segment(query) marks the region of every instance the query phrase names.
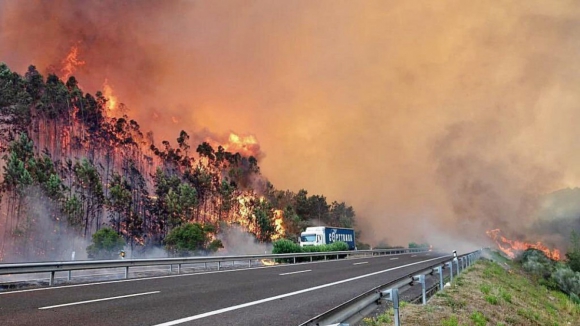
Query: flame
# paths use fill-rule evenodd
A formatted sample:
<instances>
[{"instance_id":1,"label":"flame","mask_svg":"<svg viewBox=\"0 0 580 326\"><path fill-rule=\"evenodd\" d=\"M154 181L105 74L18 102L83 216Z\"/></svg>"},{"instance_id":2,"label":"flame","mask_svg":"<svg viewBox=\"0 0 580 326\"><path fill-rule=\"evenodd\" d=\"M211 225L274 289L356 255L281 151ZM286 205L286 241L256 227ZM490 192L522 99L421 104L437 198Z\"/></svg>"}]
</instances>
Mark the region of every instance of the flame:
<instances>
[{"instance_id":1,"label":"flame","mask_svg":"<svg viewBox=\"0 0 580 326\"><path fill-rule=\"evenodd\" d=\"M276 234L272 236L272 240L276 240L280 239L284 237L286 233L286 231L283 225L283 211L278 209L274 211L274 220L276 232Z\"/></svg>"},{"instance_id":2,"label":"flame","mask_svg":"<svg viewBox=\"0 0 580 326\"><path fill-rule=\"evenodd\" d=\"M274 260L266 259L262 259L261 262L263 265L268 266L276 265L276 262Z\"/></svg>"},{"instance_id":3,"label":"flame","mask_svg":"<svg viewBox=\"0 0 580 326\"><path fill-rule=\"evenodd\" d=\"M76 71L78 67L85 65L86 62L78 59L78 47L75 45L73 45L70 50L66 57L63 59L61 71L62 75L61 79L66 82L72 74Z\"/></svg>"},{"instance_id":4,"label":"flame","mask_svg":"<svg viewBox=\"0 0 580 326\"><path fill-rule=\"evenodd\" d=\"M227 144L223 145L224 149L233 152L238 152L243 155L248 156L252 155L256 157L259 152L259 145L257 139L253 135L243 136L238 135L234 133L230 133Z\"/></svg>"},{"instance_id":5,"label":"flame","mask_svg":"<svg viewBox=\"0 0 580 326\"><path fill-rule=\"evenodd\" d=\"M246 228L250 232L254 233L259 232L257 226L250 221L254 218L250 218L253 213L253 206L257 202L261 202L265 200L263 196L258 198L254 193L246 192L241 194L236 198L239 205L237 212L231 217L231 222L238 224ZM274 241L283 238L286 234L286 230L283 224L283 211L278 209L273 211L273 215L275 228L275 234L271 235L271 240Z\"/></svg>"},{"instance_id":6,"label":"flame","mask_svg":"<svg viewBox=\"0 0 580 326\"><path fill-rule=\"evenodd\" d=\"M103 93L104 97L108 100L106 105L107 109L106 113L108 117L111 117L113 112L117 107L118 100L116 96L113 95L113 90L111 86L109 84L107 79L106 78L103 84Z\"/></svg>"},{"instance_id":7,"label":"flame","mask_svg":"<svg viewBox=\"0 0 580 326\"><path fill-rule=\"evenodd\" d=\"M511 258L515 258L517 252L522 251L529 249L536 249L544 252L546 256L554 260L560 260L561 255L559 249L550 249L541 243L542 242L531 243L514 240L510 240L499 234L502 231L499 229L490 230L485 232L489 237L495 241L501 251Z\"/></svg>"}]
</instances>

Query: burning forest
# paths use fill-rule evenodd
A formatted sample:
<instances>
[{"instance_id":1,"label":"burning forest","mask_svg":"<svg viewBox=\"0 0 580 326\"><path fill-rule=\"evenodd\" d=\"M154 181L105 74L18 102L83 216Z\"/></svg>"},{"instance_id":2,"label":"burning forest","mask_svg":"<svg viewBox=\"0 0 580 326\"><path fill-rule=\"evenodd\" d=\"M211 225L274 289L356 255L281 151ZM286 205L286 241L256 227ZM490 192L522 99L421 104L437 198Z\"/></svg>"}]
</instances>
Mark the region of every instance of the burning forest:
<instances>
[{"instance_id":1,"label":"burning forest","mask_svg":"<svg viewBox=\"0 0 580 326\"><path fill-rule=\"evenodd\" d=\"M298 193L277 190L261 175L257 160L262 155L255 137L230 133L225 142L210 138L197 145L191 144L189 134L182 129L174 143L165 140L156 144L152 133L142 131L139 124L120 109L124 106L113 95L113 88L105 81L102 90L92 95L83 91L73 74L76 67L85 63L78 60L78 49L74 46L58 71L60 75L50 72L46 78L31 65L23 77L12 71L4 64L0 65L0 114L2 121L0 141L3 158L0 214L0 259L5 261L57 259L67 259L76 248L74 243L85 246L93 233L104 227L109 227L122 236L137 256L165 244L165 239L173 229L193 223L199 224L210 239L215 239L223 228L236 225L253 235L258 242L268 242L285 237L295 237L304 226L320 221L332 225L353 227L355 219L354 210L343 203L328 204L323 196L308 196L304 190ZM324 210L319 220L320 206Z\"/></svg>"},{"instance_id":2,"label":"burning forest","mask_svg":"<svg viewBox=\"0 0 580 326\"><path fill-rule=\"evenodd\" d=\"M207 240L219 239L224 225L237 225L264 242L283 237L292 237L311 224L352 225L355 219L364 243L398 245L413 242L433 244L434 249L465 250L489 245L515 252L526 246L546 246L552 256L556 248L565 256L571 231L580 229L580 153L576 144L580 136L578 107L580 14L576 3L559 1L494 2L434 1L254 1L156 1L0 0L0 62L5 62L1 77L0 145L6 158L0 161L4 174L0 222L3 253L18 257L27 255L22 250L58 252L57 257L68 257L65 248L54 241L67 235L78 246L105 224L141 249L162 244L168 233L183 223L205 223L215 226ZM500 228L501 234L485 233ZM558 200L550 199L563 190Z\"/></svg>"}]
</instances>

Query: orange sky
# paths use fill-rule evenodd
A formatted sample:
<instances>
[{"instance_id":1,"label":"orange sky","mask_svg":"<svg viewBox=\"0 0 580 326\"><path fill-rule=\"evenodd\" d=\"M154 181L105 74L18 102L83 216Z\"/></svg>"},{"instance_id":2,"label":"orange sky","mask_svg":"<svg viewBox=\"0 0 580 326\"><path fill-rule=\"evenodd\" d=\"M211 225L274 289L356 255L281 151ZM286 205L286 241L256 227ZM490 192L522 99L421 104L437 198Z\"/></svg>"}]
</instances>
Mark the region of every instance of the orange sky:
<instances>
[{"instance_id":1,"label":"orange sky","mask_svg":"<svg viewBox=\"0 0 580 326\"><path fill-rule=\"evenodd\" d=\"M177 138L180 128L197 135L236 133L255 136L265 155L260 164L263 173L278 189L307 189L310 194L324 194L330 200L345 201L355 208L367 241L403 244L408 241L440 242L460 236L469 241L485 238L485 230L499 227L513 237L561 242L561 235L530 234L539 195L565 187L577 187L580 181L579 102L580 7L573 1L269 1L158 1L116 2L0 0L0 60L22 74L30 63L45 71L51 65L58 65L73 45L78 45L80 59L86 62L76 73L82 87L91 92L101 88L105 79L145 130L153 130L157 141Z\"/></svg>"}]
</instances>

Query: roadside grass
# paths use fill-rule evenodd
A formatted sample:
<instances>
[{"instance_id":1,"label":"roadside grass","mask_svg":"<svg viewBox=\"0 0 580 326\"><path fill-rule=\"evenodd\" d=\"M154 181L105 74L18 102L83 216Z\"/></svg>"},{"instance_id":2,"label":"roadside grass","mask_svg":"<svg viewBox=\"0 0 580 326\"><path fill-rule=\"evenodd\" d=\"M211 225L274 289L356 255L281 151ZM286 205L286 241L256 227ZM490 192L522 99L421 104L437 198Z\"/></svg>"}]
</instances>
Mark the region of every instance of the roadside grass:
<instances>
[{"instance_id":1,"label":"roadside grass","mask_svg":"<svg viewBox=\"0 0 580 326\"><path fill-rule=\"evenodd\" d=\"M401 325L433 326L435 325L448 326L473 325L477 326L494 325L542 325L557 326L580 325L580 304L575 303L564 293L551 290L541 284L535 279L520 269L518 265L497 254L491 256L491 260L482 259L464 271L459 277L455 278L451 286L433 296L425 306L412 304L401 305L400 312ZM365 318L360 325L378 326L393 325L393 309L376 318Z\"/></svg>"}]
</instances>

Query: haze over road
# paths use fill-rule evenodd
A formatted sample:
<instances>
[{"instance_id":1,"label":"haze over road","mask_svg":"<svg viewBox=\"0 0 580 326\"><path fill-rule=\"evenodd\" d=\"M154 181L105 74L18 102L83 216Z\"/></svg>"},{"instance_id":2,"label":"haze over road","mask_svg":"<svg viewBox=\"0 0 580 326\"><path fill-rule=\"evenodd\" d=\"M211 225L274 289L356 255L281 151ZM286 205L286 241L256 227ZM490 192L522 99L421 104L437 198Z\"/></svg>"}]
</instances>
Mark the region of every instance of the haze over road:
<instances>
[{"instance_id":1,"label":"haze over road","mask_svg":"<svg viewBox=\"0 0 580 326\"><path fill-rule=\"evenodd\" d=\"M298 325L372 288L437 263L449 257L432 252L374 257L247 269L154 277L16 291L0 293L0 319L4 325L230 325Z\"/></svg>"}]
</instances>

